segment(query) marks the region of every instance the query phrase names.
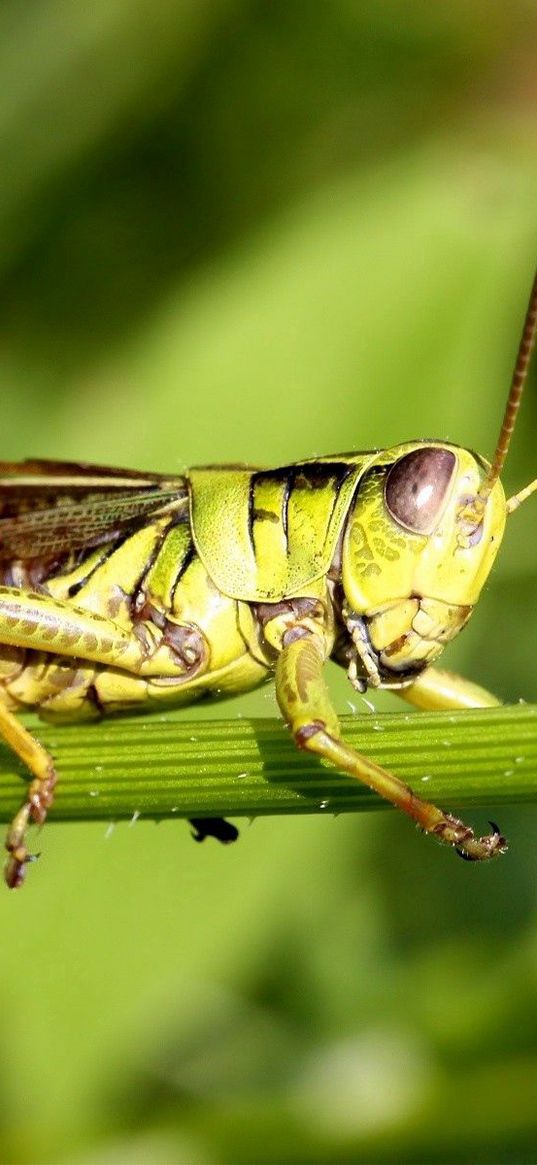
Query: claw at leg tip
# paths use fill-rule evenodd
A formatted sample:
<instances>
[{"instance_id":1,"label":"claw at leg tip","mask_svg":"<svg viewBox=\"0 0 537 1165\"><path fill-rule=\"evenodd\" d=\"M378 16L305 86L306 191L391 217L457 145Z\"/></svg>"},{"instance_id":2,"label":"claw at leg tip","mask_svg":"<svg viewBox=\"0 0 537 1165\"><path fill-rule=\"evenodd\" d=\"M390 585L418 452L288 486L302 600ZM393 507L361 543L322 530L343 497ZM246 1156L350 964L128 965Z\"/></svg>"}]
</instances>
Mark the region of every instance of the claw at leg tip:
<instances>
[{"instance_id":1,"label":"claw at leg tip","mask_svg":"<svg viewBox=\"0 0 537 1165\"><path fill-rule=\"evenodd\" d=\"M10 852L4 866L4 881L9 889L17 889L21 887L25 880L27 866L40 858L40 853L33 854L26 851L24 847L19 847Z\"/></svg>"}]
</instances>

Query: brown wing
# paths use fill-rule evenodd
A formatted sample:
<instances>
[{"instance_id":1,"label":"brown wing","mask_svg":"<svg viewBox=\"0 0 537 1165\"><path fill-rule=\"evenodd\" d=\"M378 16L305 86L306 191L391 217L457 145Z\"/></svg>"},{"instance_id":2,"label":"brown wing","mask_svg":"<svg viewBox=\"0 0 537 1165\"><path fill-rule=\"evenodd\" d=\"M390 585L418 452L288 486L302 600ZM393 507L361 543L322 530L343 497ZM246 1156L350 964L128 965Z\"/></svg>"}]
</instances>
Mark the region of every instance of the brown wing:
<instances>
[{"instance_id":1,"label":"brown wing","mask_svg":"<svg viewBox=\"0 0 537 1165\"><path fill-rule=\"evenodd\" d=\"M60 556L73 550L92 547L110 540L155 515L170 511L187 512L187 479L180 476L172 477L135 471L73 463L33 460L20 463L0 463L0 560L46 558Z\"/></svg>"},{"instance_id":2,"label":"brown wing","mask_svg":"<svg viewBox=\"0 0 537 1165\"><path fill-rule=\"evenodd\" d=\"M184 483L184 478L158 474L146 473L129 469L119 469L83 463L66 462L33 459L21 462L0 462L0 516L13 516L20 511L38 506L42 508L55 505L62 497L81 499L89 494L108 492L129 491L141 492L145 489L169 488Z\"/></svg>"}]
</instances>

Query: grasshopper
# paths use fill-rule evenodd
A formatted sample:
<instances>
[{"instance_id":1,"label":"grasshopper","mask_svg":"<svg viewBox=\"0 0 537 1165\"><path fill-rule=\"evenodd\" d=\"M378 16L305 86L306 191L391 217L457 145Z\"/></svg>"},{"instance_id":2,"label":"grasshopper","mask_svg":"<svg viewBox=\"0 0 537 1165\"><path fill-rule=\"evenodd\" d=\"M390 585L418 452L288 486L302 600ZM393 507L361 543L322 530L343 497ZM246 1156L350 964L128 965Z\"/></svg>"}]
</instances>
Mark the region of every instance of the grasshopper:
<instances>
[{"instance_id":1,"label":"grasshopper","mask_svg":"<svg viewBox=\"0 0 537 1165\"><path fill-rule=\"evenodd\" d=\"M29 823L42 825L51 806L57 777L52 757L18 720L16 713L36 707L43 718L61 720L187 703L205 695L235 695L274 677L278 704L299 748L315 753L400 808L423 829L473 862L503 854L507 844L496 825L482 838L456 817L417 797L401 780L345 743L322 676L328 658L345 667L354 689L390 688L413 706L434 710L497 705L496 697L471 682L432 666L446 645L467 623L498 552L508 515L537 488L537 479L507 501L500 479L523 390L537 325L537 275L534 281L498 443L491 463L463 448L440 441L410 441L386 450L327 456L266 470L240 465L204 466L173 476L39 460L0 464L0 734L32 774L26 797L7 832L5 878L9 888L19 887L34 856L26 847ZM210 821L206 829L227 841L234 827Z\"/></svg>"}]
</instances>

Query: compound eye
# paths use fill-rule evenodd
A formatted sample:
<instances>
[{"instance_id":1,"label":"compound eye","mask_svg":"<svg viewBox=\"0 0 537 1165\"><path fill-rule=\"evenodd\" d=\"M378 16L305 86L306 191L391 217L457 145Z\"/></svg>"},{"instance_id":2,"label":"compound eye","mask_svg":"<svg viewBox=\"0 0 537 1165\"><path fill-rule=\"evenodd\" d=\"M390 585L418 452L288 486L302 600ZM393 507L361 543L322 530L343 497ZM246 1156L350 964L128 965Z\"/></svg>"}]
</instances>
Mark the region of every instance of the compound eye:
<instances>
[{"instance_id":1,"label":"compound eye","mask_svg":"<svg viewBox=\"0 0 537 1165\"><path fill-rule=\"evenodd\" d=\"M409 453L396 462L389 471L385 483L385 502L390 513L397 523L413 533L428 534L433 531L441 513L456 465L456 457L451 451L436 447L427 447Z\"/></svg>"}]
</instances>

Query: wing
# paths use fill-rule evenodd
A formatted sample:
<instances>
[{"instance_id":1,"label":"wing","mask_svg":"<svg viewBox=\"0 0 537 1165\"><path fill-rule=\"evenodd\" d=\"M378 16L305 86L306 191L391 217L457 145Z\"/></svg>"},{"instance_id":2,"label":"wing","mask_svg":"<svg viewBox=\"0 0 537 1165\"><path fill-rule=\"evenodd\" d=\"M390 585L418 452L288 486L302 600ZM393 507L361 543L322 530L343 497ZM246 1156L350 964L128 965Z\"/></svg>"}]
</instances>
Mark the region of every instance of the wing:
<instances>
[{"instance_id":1,"label":"wing","mask_svg":"<svg viewBox=\"0 0 537 1165\"><path fill-rule=\"evenodd\" d=\"M143 473L136 471L74 463L39 460L31 460L19 463L0 462L0 560L45 558L61 556L70 551L97 546L135 527L150 517L170 512L187 513L188 501L188 486L186 477Z\"/></svg>"}]
</instances>

